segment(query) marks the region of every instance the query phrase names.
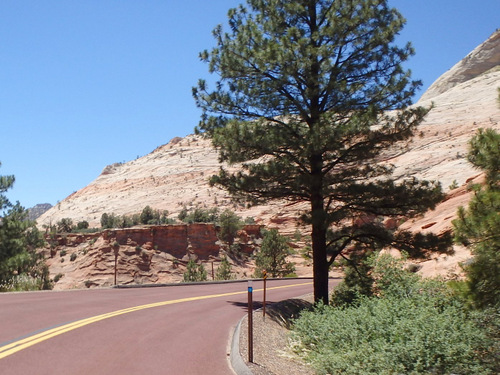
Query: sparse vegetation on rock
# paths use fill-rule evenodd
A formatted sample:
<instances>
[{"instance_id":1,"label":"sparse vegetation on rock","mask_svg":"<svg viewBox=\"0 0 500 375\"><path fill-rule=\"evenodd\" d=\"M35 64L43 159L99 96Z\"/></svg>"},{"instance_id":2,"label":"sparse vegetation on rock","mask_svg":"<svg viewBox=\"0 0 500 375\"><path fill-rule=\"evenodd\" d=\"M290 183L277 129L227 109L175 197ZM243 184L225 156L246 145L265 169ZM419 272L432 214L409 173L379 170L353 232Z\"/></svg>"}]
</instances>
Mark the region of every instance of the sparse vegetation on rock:
<instances>
[{"instance_id":1,"label":"sparse vegetation on rock","mask_svg":"<svg viewBox=\"0 0 500 375\"><path fill-rule=\"evenodd\" d=\"M72 231L73 227L73 222L71 218L64 218L62 219L56 223L56 227L58 232L66 233L70 233Z\"/></svg>"},{"instance_id":2,"label":"sparse vegetation on rock","mask_svg":"<svg viewBox=\"0 0 500 375\"><path fill-rule=\"evenodd\" d=\"M196 207L194 210L189 210L185 207L178 216L179 220L185 223L213 223L217 222L219 216L219 212L218 208L205 209L205 208Z\"/></svg>"},{"instance_id":3,"label":"sparse vegetation on rock","mask_svg":"<svg viewBox=\"0 0 500 375\"><path fill-rule=\"evenodd\" d=\"M194 260L189 260L187 264L185 274L184 272L183 278L184 282L194 282L207 281L207 273L204 267L201 263L197 264Z\"/></svg>"},{"instance_id":4,"label":"sparse vegetation on rock","mask_svg":"<svg viewBox=\"0 0 500 375\"><path fill-rule=\"evenodd\" d=\"M215 274L215 280L229 280L234 279L234 276L231 271L231 265L228 260L226 256L223 256L221 262L219 265Z\"/></svg>"},{"instance_id":5,"label":"sparse vegetation on rock","mask_svg":"<svg viewBox=\"0 0 500 375\"><path fill-rule=\"evenodd\" d=\"M243 227L243 223L240 217L233 212L229 209L225 209L219 216L217 222L219 229L219 237L224 241L230 246L231 246L239 230Z\"/></svg>"}]
</instances>

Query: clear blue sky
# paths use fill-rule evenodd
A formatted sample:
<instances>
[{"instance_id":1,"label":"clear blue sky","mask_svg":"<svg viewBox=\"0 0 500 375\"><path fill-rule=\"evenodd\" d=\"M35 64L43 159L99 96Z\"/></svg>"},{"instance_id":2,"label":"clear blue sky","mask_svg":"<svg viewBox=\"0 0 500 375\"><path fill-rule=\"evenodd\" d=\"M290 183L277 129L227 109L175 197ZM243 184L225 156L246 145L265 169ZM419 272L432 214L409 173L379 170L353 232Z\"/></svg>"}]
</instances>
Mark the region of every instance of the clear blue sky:
<instances>
[{"instance_id":1,"label":"clear blue sky","mask_svg":"<svg viewBox=\"0 0 500 375\"><path fill-rule=\"evenodd\" d=\"M211 29L227 20L227 10L242 1L234 0L0 0L0 13L0 175L14 174L17 182L7 195L12 202L18 201L27 208L39 203L54 204L93 181L107 164L129 161L146 154L175 137L191 134L201 115L191 96L191 88L200 78L209 78L206 65L199 61L197 53L214 45ZM500 0L391 0L392 5L398 8L408 21L400 38L400 42L412 41L417 53L406 66L412 69L414 78L423 80L423 91L437 78L493 33L500 25Z\"/></svg>"}]
</instances>

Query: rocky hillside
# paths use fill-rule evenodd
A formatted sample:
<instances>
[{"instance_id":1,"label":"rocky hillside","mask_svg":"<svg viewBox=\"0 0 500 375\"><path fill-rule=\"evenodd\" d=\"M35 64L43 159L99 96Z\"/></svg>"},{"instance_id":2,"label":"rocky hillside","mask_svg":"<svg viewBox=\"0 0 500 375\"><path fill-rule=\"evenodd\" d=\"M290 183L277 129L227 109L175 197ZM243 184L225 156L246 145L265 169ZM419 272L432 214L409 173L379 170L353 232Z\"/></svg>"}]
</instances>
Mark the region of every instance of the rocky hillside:
<instances>
[{"instance_id":1,"label":"rocky hillside","mask_svg":"<svg viewBox=\"0 0 500 375\"><path fill-rule=\"evenodd\" d=\"M71 195L42 215L38 220L39 225L54 223L68 216L75 222L86 220L93 226L99 226L100 218L103 213L114 213L119 215L139 213L146 205L170 212L171 217L176 217L182 208L205 207L231 208L242 217L253 217L257 223L276 227L288 234L295 232L295 217L301 207L280 202L248 209L233 205L225 192L209 186L207 181L219 168L217 153L211 146L209 141L199 136L191 135L184 138L176 138L145 156L129 162L107 166L92 183ZM500 129L500 112L497 101L497 89L500 85L500 31L496 31L491 37L439 78L422 97L417 105L434 106L420 128L420 134L416 136L405 153L394 155L386 161L396 165L395 178L415 177L440 181L445 190L450 192L449 199L432 212L420 219L405 223L407 227L438 232L449 229L458 206L467 204L468 194L465 188L466 182L480 175L465 159L468 141L479 127ZM447 272L453 270L459 260L465 259L468 255L463 249L457 248L457 257L439 259L424 268L426 273Z\"/></svg>"},{"instance_id":2,"label":"rocky hillside","mask_svg":"<svg viewBox=\"0 0 500 375\"><path fill-rule=\"evenodd\" d=\"M125 229L107 229L102 232L89 234L71 233L49 237L47 245L43 252L57 290L64 289L114 285L116 272L116 283L120 285L136 284L169 283L182 281L188 260L201 261L212 280L211 270L216 271L221 262L221 254L232 253L218 238L216 228L211 224L180 224L178 225L137 227ZM260 243L261 239L260 225L246 225L235 240L241 254L250 255ZM240 278L252 275L253 267L246 257L232 256L230 260L233 274Z\"/></svg>"}]
</instances>

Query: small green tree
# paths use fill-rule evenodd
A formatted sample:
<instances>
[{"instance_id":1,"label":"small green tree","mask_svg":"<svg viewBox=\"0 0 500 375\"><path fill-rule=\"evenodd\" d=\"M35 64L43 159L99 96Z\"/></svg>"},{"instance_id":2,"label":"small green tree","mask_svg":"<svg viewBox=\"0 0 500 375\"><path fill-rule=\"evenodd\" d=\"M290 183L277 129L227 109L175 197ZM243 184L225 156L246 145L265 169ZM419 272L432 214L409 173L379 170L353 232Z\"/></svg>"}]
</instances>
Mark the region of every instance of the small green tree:
<instances>
[{"instance_id":1,"label":"small green tree","mask_svg":"<svg viewBox=\"0 0 500 375\"><path fill-rule=\"evenodd\" d=\"M114 216L113 214L103 213L100 220L101 226L104 229L109 229L114 227Z\"/></svg>"},{"instance_id":2,"label":"small green tree","mask_svg":"<svg viewBox=\"0 0 500 375\"><path fill-rule=\"evenodd\" d=\"M458 211L458 218L453 222L456 241L470 248L474 257L473 262L464 267L467 275L467 283L473 300L477 307L500 306L500 159L500 134L492 129L479 129L478 133L470 140L470 151L467 159L475 166L485 171L486 181L484 186L476 184L471 187L474 194L467 209L460 207Z\"/></svg>"},{"instance_id":3,"label":"small green tree","mask_svg":"<svg viewBox=\"0 0 500 375\"><path fill-rule=\"evenodd\" d=\"M184 283L185 282L194 282L207 281L207 273L204 267L201 263L197 264L194 260L189 260L189 261L186 267L186 271L183 276Z\"/></svg>"},{"instance_id":4,"label":"small green tree","mask_svg":"<svg viewBox=\"0 0 500 375\"><path fill-rule=\"evenodd\" d=\"M263 277L263 271L267 271L268 275L272 277L281 277L286 276L294 272L295 270L294 264L286 260L291 253L291 249L287 242L287 238L280 235L276 229L272 229L268 231L264 231L262 244L260 249L255 258L256 265L255 276L258 277Z\"/></svg>"},{"instance_id":5,"label":"small green tree","mask_svg":"<svg viewBox=\"0 0 500 375\"><path fill-rule=\"evenodd\" d=\"M180 211L178 215L178 219L183 222L184 222L187 217L189 212L186 206L184 206L181 211Z\"/></svg>"},{"instance_id":6,"label":"small green tree","mask_svg":"<svg viewBox=\"0 0 500 375\"><path fill-rule=\"evenodd\" d=\"M173 219L168 217L169 215L169 211L167 210L165 210L160 213L160 224L172 224L176 221Z\"/></svg>"},{"instance_id":7,"label":"small green tree","mask_svg":"<svg viewBox=\"0 0 500 375\"><path fill-rule=\"evenodd\" d=\"M223 256L220 264L216 271L215 278L217 280L230 280L234 278L234 276L231 271L231 265L228 260L226 256Z\"/></svg>"},{"instance_id":8,"label":"small green tree","mask_svg":"<svg viewBox=\"0 0 500 375\"><path fill-rule=\"evenodd\" d=\"M73 222L71 218L63 218L58 222L56 224L57 229L59 232L68 233L72 232L73 228Z\"/></svg>"},{"instance_id":9,"label":"small green tree","mask_svg":"<svg viewBox=\"0 0 500 375\"><path fill-rule=\"evenodd\" d=\"M84 230L89 228L89 224L88 221L84 220L79 222L78 221L76 228L76 229L80 230Z\"/></svg>"},{"instance_id":10,"label":"small green tree","mask_svg":"<svg viewBox=\"0 0 500 375\"><path fill-rule=\"evenodd\" d=\"M140 217L140 220L141 224L150 224L150 223L154 218L154 213L152 208L148 205L142 210Z\"/></svg>"},{"instance_id":11,"label":"small green tree","mask_svg":"<svg viewBox=\"0 0 500 375\"><path fill-rule=\"evenodd\" d=\"M220 215L218 219L218 224L220 228L219 231L219 237L224 241L230 245L233 243L236 236L238 232L243 226L241 218L229 209L225 209Z\"/></svg>"}]
</instances>

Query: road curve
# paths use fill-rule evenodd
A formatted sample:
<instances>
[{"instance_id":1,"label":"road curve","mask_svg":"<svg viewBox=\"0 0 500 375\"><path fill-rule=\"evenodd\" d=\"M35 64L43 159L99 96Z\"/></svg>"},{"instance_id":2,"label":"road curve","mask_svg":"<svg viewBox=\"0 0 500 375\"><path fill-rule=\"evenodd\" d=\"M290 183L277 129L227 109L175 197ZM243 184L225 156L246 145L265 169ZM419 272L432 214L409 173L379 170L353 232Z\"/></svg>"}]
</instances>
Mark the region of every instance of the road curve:
<instances>
[{"instance_id":1,"label":"road curve","mask_svg":"<svg viewBox=\"0 0 500 375\"><path fill-rule=\"evenodd\" d=\"M55 292L33 292L0 294L0 374L16 375L21 374L53 375L64 374L106 375L123 374L197 374L216 375L233 374L228 361L228 344L232 331L240 318L247 312L247 282L238 283L197 285L128 289L101 289ZM312 292L311 280L285 280L268 280L267 301L274 302ZM254 301L262 301L262 282L253 282Z\"/></svg>"}]
</instances>

